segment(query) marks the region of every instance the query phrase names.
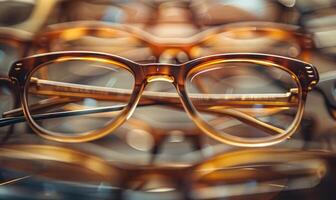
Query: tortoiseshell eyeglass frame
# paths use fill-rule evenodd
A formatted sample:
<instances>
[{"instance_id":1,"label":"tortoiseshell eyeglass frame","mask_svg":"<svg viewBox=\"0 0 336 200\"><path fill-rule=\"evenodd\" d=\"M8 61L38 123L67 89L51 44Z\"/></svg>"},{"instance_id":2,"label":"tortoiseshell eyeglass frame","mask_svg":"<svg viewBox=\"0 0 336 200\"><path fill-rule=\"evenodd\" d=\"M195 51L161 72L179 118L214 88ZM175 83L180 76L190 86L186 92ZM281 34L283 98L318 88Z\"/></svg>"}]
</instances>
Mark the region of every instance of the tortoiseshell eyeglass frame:
<instances>
[{"instance_id":1,"label":"tortoiseshell eyeglass frame","mask_svg":"<svg viewBox=\"0 0 336 200\"><path fill-rule=\"evenodd\" d=\"M103 182L114 187L115 192L112 199L127 199L123 193L130 190L142 191L146 191L146 184L150 184L152 180L161 181L169 181L169 185L177 189L178 192L182 192L185 200L193 199L192 195L200 184L206 188L211 188L218 185L243 184L253 180L258 184L283 181L283 179L294 180L311 177L317 177L322 178L329 172L333 172L335 160L335 155L329 152L317 151L304 151L289 149L266 148L256 149L246 149L227 152L215 155L195 164L185 163L181 164L171 163L157 165L142 163L144 164L134 164L128 161L112 162L108 162L91 153L63 147L46 145L2 145L0 148L0 159L3 164L0 168L9 170L12 172L20 172L20 178L27 174L30 180L34 181L38 178L42 177L42 181L47 179L51 183L61 181L62 184L68 183L71 188L72 183L88 183L90 187ZM3 183L5 185L11 183L17 180L13 179ZM63 174L57 173L61 165ZM254 194L248 193L243 195L250 197ZM277 192L284 191L281 187ZM79 174L72 174L77 170ZM84 189L88 184L83 184ZM26 184L31 184L27 180ZM284 165L287 167L280 167Z\"/></svg>"},{"instance_id":2,"label":"tortoiseshell eyeglass frame","mask_svg":"<svg viewBox=\"0 0 336 200\"><path fill-rule=\"evenodd\" d=\"M145 30L134 26L122 24L117 24L93 21L76 21L56 24L48 26L43 30L39 32L34 40L34 45L40 49L40 53L50 52L52 47L50 45L56 40L70 41L79 39L86 36L91 36L101 38L112 38L117 36L121 33L127 33L136 40L129 41L131 43L136 41L150 48L154 56L158 59L164 52L169 51L169 54L175 56L182 51L186 53L190 60L201 56L199 51L202 45L216 40L216 35L223 33L227 33L238 32L239 34L244 33L256 33L280 41L295 41L300 47L300 53L295 57L308 62L310 58L310 50L314 48L314 43L311 34L305 32L297 26L285 24L268 22L258 22L254 21L248 22L240 22L228 24L207 29L200 32L189 37L158 37ZM222 52L214 51L217 53L224 53ZM224 49L226 47L220 47Z\"/></svg>"},{"instance_id":3,"label":"tortoiseshell eyeglass frame","mask_svg":"<svg viewBox=\"0 0 336 200\"><path fill-rule=\"evenodd\" d=\"M230 54L221 54L204 57L192 60L182 64L166 64L160 63L142 64L114 55L103 53L79 51L69 51L67 52L57 52L37 55L25 58L14 63L10 71L9 76L19 94L24 114L29 124L33 130L41 136L48 139L63 142L82 142L94 140L109 134L118 127L131 116L135 108L139 102L153 101L160 104L177 104L181 103L188 115L199 128L209 136L216 140L227 144L246 147L265 146L275 144L280 142L291 136L297 128L303 115L304 105L307 94L319 80L316 68L311 64L295 59L280 56L265 54L244 53ZM240 113L234 113L233 116L244 121L248 121L252 125L265 129L275 134L266 138L246 139L224 133L220 133L205 121L199 114L195 107L195 103L190 100L194 98L200 98L187 93L185 84L191 73L199 72L216 64L225 63L243 62L254 64L261 64L266 67L272 67L287 71L296 83L298 88L295 88L295 97L298 110L291 126L286 130L277 133L277 127L267 127L254 119L250 119ZM45 80L41 80L32 76L37 69L47 63L61 62L69 60L85 60L109 63L127 70L133 74L135 82L132 90L125 94L129 100L122 108L119 115L110 123L104 127L96 130L86 132L82 134L68 135L49 131L43 128L36 123L31 113L31 109L28 103L28 92L31 92L32 86L38 92L43 90L44 85L47 89L54 85L55 90L47 91L54 96L67 97L76 97L76 92L82 92L80 97L86 96L91 98L95 98L109 100L115 96L117 96L115 91L104 91L100 93L93 89L80 85L82 88L75 88L71 86L61 86L52 81ZM287 92L284 96L278 97L271 94L266 94L265 97L258 97L253 94L246 95L242 97L235 97L236 104L247 103L254 105L266 100L272 105L276 106L279 103L291 104L290 100L293 96L292 92ZM176 88L178 95L171 95L171 93L156 94L155 92L144 91L146 84L153 81L166 81L172 83ZM22 116L22 110L17 110L3 115L6 117L15 117ZM216 101L219 98L211 97L210 100ZM140 101L140 96L144 97ZM118 95L122 95L119 91Z\"/></svg>"}]
</instances>

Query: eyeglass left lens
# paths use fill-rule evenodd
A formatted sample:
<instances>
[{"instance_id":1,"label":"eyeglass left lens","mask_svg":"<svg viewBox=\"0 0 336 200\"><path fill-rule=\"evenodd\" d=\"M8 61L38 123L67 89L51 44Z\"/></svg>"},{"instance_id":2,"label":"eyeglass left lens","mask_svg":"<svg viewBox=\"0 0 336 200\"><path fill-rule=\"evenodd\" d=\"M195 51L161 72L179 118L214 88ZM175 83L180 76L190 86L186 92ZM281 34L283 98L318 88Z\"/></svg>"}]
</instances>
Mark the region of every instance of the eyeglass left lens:
<instances>
[{"instance_id":1,"label":"eyeglass left lens","mask_svg":"<svg viewBox=\"0 0 336 200\"><path fill-rule=\"evenodd\" d=\"M217 137L228 138L234 138L235 141L261 141L282 137L294 128L298 117L300 104L301 100L300 95L300 88L298 84L288 71L275 67L268 66L265 64L252 63L240 61L234 62L224 62L222 63L209 64L198 70L191 71L186 85L186 89L189 97L200 117L210 125L217 133Z\"/></svg>"},{"instance_id":2,"label":"eyeglass left lens","mask_svg":"<svg viewBox=\"0 0 336 200\"><path fill-rule=\"evenodd\" d=\"M134 83L133 74L119 63L115 63L109 60L90 58L68 58L70 59L59 60L41 65L37 70L33 72L29 83L27 96L29 111L32 116L33 120L40 128L53 134L58 134L65 135L70 137L74 135L82 134L105 127L109 123L113 122L122 112L129 101Z\"/></svg>"}]
</instances>

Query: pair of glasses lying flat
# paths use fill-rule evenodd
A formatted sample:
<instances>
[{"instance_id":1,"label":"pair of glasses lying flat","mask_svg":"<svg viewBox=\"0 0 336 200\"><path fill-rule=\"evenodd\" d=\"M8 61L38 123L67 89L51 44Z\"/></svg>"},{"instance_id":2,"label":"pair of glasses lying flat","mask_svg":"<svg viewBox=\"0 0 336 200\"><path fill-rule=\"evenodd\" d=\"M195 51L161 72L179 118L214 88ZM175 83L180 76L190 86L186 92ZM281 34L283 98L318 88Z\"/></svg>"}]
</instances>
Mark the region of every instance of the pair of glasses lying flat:
<instances>
[{"instance_id":1,"label":"pair of glasses lying flat","mask_svg":"<svg viewBox=\"0 0 336 200\"><path fill-rule=\"evenodd\" d=\"M49 199L129 199L154 199L143 197L149 195L160 195L160 198L169 199L244 199L254 197L265 199L272 199L279 194L296 191L311 192L323 188L325 180L329 178L328 185L333 183L335 155L329 152L307 151L284 149L254 149L234 151L213 156L203 161L193 164L178 164L174 163L155 165L138 165L115 162L108 162L88 153L62 147L43 145L2 145L0 149L1 174L0 179L3 191L0 193L0 197L10 199L16 198L21 199L31 198L40 199L47 194Z\"/></svg>"},{"instance_id":2,"label":"pair of glasses lying flat","mask_svg":"<svg viewBox=\"0 0 336 200\"><path fill-rule=\"evenodd\" d=\"M9 74L9 78L21 99L22 108L5 112L0 122L1 126L27 121L33 130L43 137L49 139L64 142L81 142L94 140L109 134L131 116L137 105L140 107L152 105L168 106L172 109L184 109L197 126L205 133L214 139L232 145L249 147L270 145L278 143L290 137L296 130L302 118L306 96L308 92L318 81L318 74L314 66L298 60L274 55L245 53L235 54L222 54L199 58L182 64L165 64L161 63L141 64L114 55L94 52L55 52L28 57L14 63ZM177 93L168 92L144 91L147 84L158 81L170 82L175 86Z\"/></svg>"}]
</instances>

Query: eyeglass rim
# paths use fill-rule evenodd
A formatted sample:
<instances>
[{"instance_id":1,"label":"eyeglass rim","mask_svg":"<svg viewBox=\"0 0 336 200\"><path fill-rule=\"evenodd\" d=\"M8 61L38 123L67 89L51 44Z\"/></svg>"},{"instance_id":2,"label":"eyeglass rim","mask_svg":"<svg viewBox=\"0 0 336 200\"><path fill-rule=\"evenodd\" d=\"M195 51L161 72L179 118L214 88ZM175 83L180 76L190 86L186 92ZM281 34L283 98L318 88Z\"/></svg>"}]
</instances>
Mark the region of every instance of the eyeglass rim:
<instances>
[{"instance_id":1,"label":"eyeglass rim","mask_svg":"<svg viewBox=\"0 0 336 200\"><path fill-rule=\"evenodd\" d=\"M138 40L152 48L154 54L158 56L162 54L162 47L173 49L181 49L184 51L191 53L192 49L202 43L210 39L214 35L239 28L244 28L255 31L262 31L269 32L271 36L276 35L278 39L280 36L287 39L292 39L298 42L303 52L301 52L302 56L305 56L309 50L315 48L312 34L306 32L298 26L285 24L284 23L252 21L246 22L236 22L215 27L194 34L189 37L181 38L177 37L169 38L160 38L140 28L130 25L118 24L105 22L89 21L82 20L84 21L68 22L55 24L47 26L46 28L38 33L34 40L37 45L41 39L49 41L59 38L67 39L62 35L73 32L79 29L81 30L81 34L77 34L78 36L87 35L100 35L98 34L106 35L110 30L112 35L114 31L122 31L130 34Z\"/></svg>"},{"instance_id":2,"label":"eyeglass rim","mask_svg":"<svg viewBox=\"0 0 336 200\"><path fill-rule=\"evenodd\" d=\"M196 182L204 176L211 172L222 169L231 170L235 167L247 167L252 164L266 163L269 165L280 163L287 163L295 162L300 164L301 161L316 161L322 165L315 166L323 172L327 171L327 166L336 159L335 155L329 152L312 150L308 151L297 150L282 148L265 148L249 149L233 150L223 153L219 153L194 164L177 164L175 163L162 165L144 164L137 165L130 162L120 162L116 164L107 162L95 155L70 148L47 145L15 144L7 144L0 147L0 158L49 161L67 164L85 168L95 173L97 177L111 182L120 186L126 186L122 184L117 184L126 180L129 181L135 177L130 174L140 177L144 175L150 175L161 174L176 180L184 180ZM88 161L95 165L86 165Z\"/></svg>"},{"instance_id":3,"label":"eyeglass rim","mask_svg":"<svg viewBox=\"0 0 336 200\"><path fill-rule=\"evenodd\" d=\"M143 67L150 68L150 66L163 66L167 65L171 68L178 68L178 71L183 71L184 75L179 75L175 74L174 77L180 77L176 82L179 94L185 109L192 119L199 127L203 127L203 131L213 138L222 142L237 146L264 146L274 144L284 140L294 133L303 114L304 103L307 93L318 81L318 74L316 68L312 65L298 60L276 55L248 53L219 54L200 58L178 65L151 63L153 64L140 64L124 58L110 54L94 52L80 51L70 51L66 52L56 52L37 55L25 58L15 63L12 67L10 71L9 77L20 90L21 102L23 106L24 114L32 128L41 136L48 139L64 142L79 142L90 141L104 136L110 133L130 117L140 99L142 91L144 90L146 77L144 76ZM221 139L217 137L218 133L216 133L200 118L192 104L188 100L188 96L185 92L184 81L189 71L203 63L217 59L234 58L240 57L246 57L259 60L263 59L272 62L279 63L288 69L297 80L301 89L300 95L301 97L296 123L290 132L283 136L270 139L258 140L254 141L250 139L244 140L237 140L230 138ZM33 69L48 61L64 57L77 57L81 57L85 56L109 59L124 64L132 70L136 80L130 101L114 122L93 134L79 135L78 138L70 137L59 137L52 134L46 134L34 121L30 113L27 98L28 85ZM309 69L305 68L309 65ZM310 77L312 73L314 77Z\"/></svg>"}]
</instances>

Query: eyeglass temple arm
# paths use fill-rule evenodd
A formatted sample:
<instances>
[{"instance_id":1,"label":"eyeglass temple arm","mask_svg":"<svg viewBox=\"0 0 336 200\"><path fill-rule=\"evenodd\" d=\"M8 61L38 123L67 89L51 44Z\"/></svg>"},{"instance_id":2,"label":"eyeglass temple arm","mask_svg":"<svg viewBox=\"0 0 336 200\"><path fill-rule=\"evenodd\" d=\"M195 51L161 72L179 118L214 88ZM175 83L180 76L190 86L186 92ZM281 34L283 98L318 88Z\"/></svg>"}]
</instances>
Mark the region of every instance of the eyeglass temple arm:
<instances>
[{"instance_id":1,"label":"eyeglass temple arm","mask_svg":"<svg viewBox=\"0 0 336 200\"><path fill-rule=\"evenodd\" d=\"M77 98L79 100L83 98L92 98L104 100L126 101L127 102L131 94L131 90L123 89L118 89L102 87L84 85L67 83L45 80L34 78L32 81L32 88L30 92L41 95L48 95L63 97L59 102L54 100L50 103L50 99L41 101L36 104L30 105L31 111L39 110L62 103L74 102ZM252 107L259 103L265 107L289 107L295 105L295 95L297 92L295 88L289 92L281 94L223 94L192 94L188 96L193 100L193 104L197 106L206 106L221 105L239 107ZM157 103L164 104L173 103L178 104L180 103L179 96L173 93L157 92L145 91L139 104ZM22 108L11 110L3 113L3 117L11 117L24 115L23 114Z\"/></svg>"},{"instance_id":2,"label":"eyeglass temple arm","mask_svg":"<svg viewBox=\"0 0 336 200\"><path fill-rule=\"evenodd\" d=\"M130 94L131 96L132 91L127 89L120 89L86 85L67 83L33 78L32 80L30 92L41 95L46 95L63 97L60 103L68 101L74 101L75 99L92 98L101 100L128 101ZM289 92L277 94L190 94L189 97L193 102L194 105L199 106L205 106L222 105L236 107L252 107L259 103L265 107L290 107L296 105L296 99L297 89L293 88ZM163 104L179 104L180 100L178 95L173 93L160 92L144 91L139 104L145 104L157 102ZM4 112L3 117L8 117L21 116L23 113L21 108ZM38 105L30 105L32 110L38 110L46 107L50 107L47 102L39 102ZM56 102L53 102L50 106L54 106Z\"/></svg>"},{"instance_id":3,"label":"eyeglass temple arm","mask_svg":"<svg viewBox=\"0 0 336 200\"><path fill-rule=\"evenodd\" d=\"M99 113L106 112L119 111L123 109L126 105L115 105L117 106L112 106L96 108L87 109L87 108L81 110L73 111L68 111L56 112L41 114L34 114L32 117L36 120L65 117ZM74 103L81 100L81 98L59 97L53 97L48 99L42 100L35 104L30 105L30 111L40 111L45 109L49 109L51 107L58 106L70 103ZM0 127L3 126L9 125L26 121L25 117L23 115L23 108L17 108L3 113L4 118L0 118ZM140 104L137 106L143 106L152 105L150 102L145 104Z\"/></svg>"},{"instance_id":4,"label":"eyeglass temple arm","mask_svg":"<svg viewBox=\"0 0 336 200\"><path fill-rule=\"evenodd\" d=\"M274 133L275 132L279 133L283 131L283 130L260 121L245 113L232 109L226 109L219 112L221 114L228 115L246 123L251 124L257 127L261 128L267 132ZM115 110L117 107L109 107L101 108L89 109L78 111L66 111L54 113L43 114L33 115L34 119L40 119L62 117L89 114L102 112L106 112L121 110L125 106L120 106ZM76 101L76 98L71 98L69 97L61 99L56 99L60 97L55 97L44 101L37 105L34 105L33 109L40 109L44 107L54 106L53 105L71 102ZM68 87L71 86L81 86L83 85L73 84L43 80L41 80L44 84L48 83L52 83L53 89L60 88L65 89L70 93L69 88L73 90L73 89L78 90L79 88ZM115 89L109 89L100 87L88 86L82 86L86 89L91 89L90 93L91 92L114 92L122 92L121 94L125 94L129 95L131 91L125 90ZM24 117L13 118L15 117L10 117L1 121L0 125L2 126L7 124L16 123L24 121ZM156 97L163 97L167 96L167 93L155 92L147 92L146 96L152 97L153 95ZM5 113L4 116L11 116L19 114L23 115L22 114L22 110L14 110ZM264 95L254 95L253 99L265 99ZM170 95L168 96L175 99L179 97L177 95ZM277 94L276 97L280 98L284 98L281 94ZM232 99L232 97L228 98L225 94L225 101ZM199 98L202 96L196 96L194 95L190 98ZM233 99L238 99L239 95L234 95ZM67 88L63 88L62 84L66 84ZM215 101L218 97L222 95L215 95ZM266 100L270 98L270 95L267 95ZM244 102L249 98L245 96ZM47 87L51 85L45 85L41 85ZM79 90L83 93L83 89ZM55 102L52 103L51 99ZM208 100L212 98L206 98ZM116 91L115 90L120 90Z\"/></svg>"},{"instance_id":5,"label":"eyeglass temple arm","mask_svg":"<svg viewBox=\"0 0 336 200\"><path fill-rule=\"evenodd\" d=\"M85 85L38 79L33 77L32 80L29 92L35 93L41 95L47 95L67 97L92 98L102 100L127 101L132 94L132 90L126 89L109 88L105 87ZM292 88L289 92L272 94L189 94L188 96L193 102L195 106L223 105L234 106L253 106L256 104L261 104L264 106L276 107L291 106L295 106L297 102L295 97L298 92L296 88ZM176 104L180 103L180 98L177 94L164 92L144 91L142 95L142 101L157 101Z\"/></svg>"},{"instance_id":6,"label":"eyeglass temple arm","mask_svg":"<svg viewBox=\"0 0 336 200\"><path fill-rule=\"evenodd\" d=\"M47 113L39 114L35 114L31 117L35 120L39 120L57 118L73 116L77 116L91 114L95 114L107 112L119 111L123 109L126 105L117 105L113 106L94 108L89 108L80 110L64 111ZM227 109L220 112L221 114L233 117L238 120L244 122L262 130L273 135L276 134L281 134L285 131L281 129L256 119L249 115L242 112L231 109ZM0 119L0 127L17 123L23 122L26 120L24 116L20 116L16 117L9 117Z\"/></svg>"},{"instance_id":7,"label":"eyeglass temple arm","mask_svg":"<svg viewBox=\"0 0 336 200\"><path fill-rule=\"evenodd\" d=\"M280 129L276 127L270 125L253 117L247 113L237 110L233 109L229 109L227 108L223 110L212 110L204 108L200 111L207 113L226 116L227 117L220 117L213 121L215 123L213 124L222 125L222 121L226 121L228 120L227 116L231 117L236 119L241 122L244 122L253 126L254 127L259 128L273 135L276 134L281 134L283 130ZM71 105L70 104L64 107L62 107L66 110L85 110L87 107L80 105L77 104ZM174 105L170 104L168 105L178 109L181 109L182 106L180 104L178 105ZM267 111L266 114L271 115L275 113L273 112L278 112L277 108L276 111L270 111L272 112ZM102 115L102 117L106 117L106 115ZM142 106L146 106L144 105L139 105Z\"/></svg>"},{"instance_id":8,"label":"eyeglass temple arm","mask_svg":"<svg viewBox=\"0 0 336 200\"><path fill-rule=\"evenodd\" d=\"M63 97L57 96L47 99L41 100L36 103L32 104L29 105L29 110L32 112L42 111L46 109L50 109L52 107L57 106L61 106L70 103L74 103L82 100L82 98L74 97ZM16 117L23 116L23 108L21 107L19 108L13 109L5 112L1 115L6 118L11 117ZM142 102L137 105L139 106L152 105L155 103L152 103L148 101L149 102Z\"/></svg>"},{"instance_id":9,"label":"eyeglass temple arm","mask_svg":"<svg viewBox=\"0 0 336 200\"><path fill-rule=\"evenodd\" d=\"M126 106L124 105L115 105L117 106L112 106L96 108L82 110L70 111L63 111L55 112L40 114L35 114L31 116L36 120L48 119L65 117L83 115L88 114L92 114L104 112L120 111L121 110ZM20 116L16 117L8 117L1 119L0 120L0 127L3 126L9 125L26 121L25 117L23 116Z\"/></svg>"}]
</instances>

